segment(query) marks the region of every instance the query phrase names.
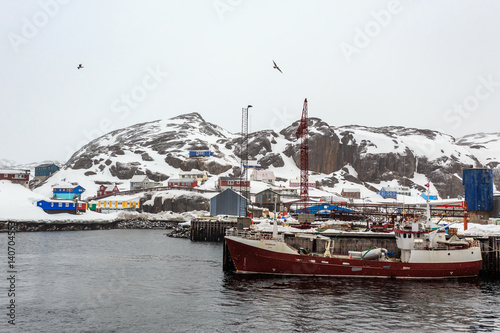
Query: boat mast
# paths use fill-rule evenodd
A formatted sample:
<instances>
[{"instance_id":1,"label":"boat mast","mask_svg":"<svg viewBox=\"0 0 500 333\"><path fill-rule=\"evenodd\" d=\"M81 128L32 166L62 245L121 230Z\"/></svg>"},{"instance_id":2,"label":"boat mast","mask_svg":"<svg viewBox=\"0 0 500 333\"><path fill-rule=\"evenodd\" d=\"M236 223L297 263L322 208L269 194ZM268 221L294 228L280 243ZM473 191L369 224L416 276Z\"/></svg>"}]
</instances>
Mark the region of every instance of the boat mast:
<instances>
[{"instance_id":1,"label":"boat mast","mask_svg":"<svg viewBox=\"0 0 500 333\"><path fill-rule=\"evenodd\" d=\"M426 223L429 227L431 219L430 210L430 204L429 200L430 190L430 183L429 181L424 185L427 187L426 204Z\"/></svg>"}]
</instances>

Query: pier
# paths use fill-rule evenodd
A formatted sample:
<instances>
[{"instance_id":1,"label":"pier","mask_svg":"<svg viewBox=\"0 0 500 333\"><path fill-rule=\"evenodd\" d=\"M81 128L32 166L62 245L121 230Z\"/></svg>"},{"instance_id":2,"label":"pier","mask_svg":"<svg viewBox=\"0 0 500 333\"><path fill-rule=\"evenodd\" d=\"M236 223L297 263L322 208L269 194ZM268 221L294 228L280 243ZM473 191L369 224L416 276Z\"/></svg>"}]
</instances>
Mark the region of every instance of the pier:
<instances>
[{"instance_id":1,"label":"pier","mask_svg":"<svg viewBox=\"0 0 500 333\"><path fill-rule=\"evenodd\" d=\"M334 241L335 245L333 254L340 254L347 255L349 251L365 251L373 247L379 247L384 248L396 257L400 257L400 251L396 245L396 240L393 234L381 233L372 233L366 234L350 232L340 232L337 234L321 235L331 237ZM476 239L480 241L483 262L480 274L483 276L500 276L500 236L468 236ZM212 241L219 242L224 241L224 236L226 228L237 227L239 223L235 222L203 221L193 221L191 224L191 241ZM312 252L321 251L325 248L325 241L320 239L312 239L307 235L312 236L316 234L304 234L300 237L293 234L285 234L285 242L295 248L303 248ZM226 245L224 245L223 262L223 269L226 271L234 270Z\"/></svg>"},{"instance_id":2,"label":"pier","mask_svg":"<svg viewBox=\"0 0 500 333\"><path fill-rule=\"evenodd\" d=\"M231 228L235 227L241 230L244 228L248 228L251 224L251 218L239 217L232 221L220 221L214 218L204 219L196 219L191 221L190 232L190 239L193 241L207 241L220 242L224 241L225 232L227 228Z\"/></svg>"}]
</instances>

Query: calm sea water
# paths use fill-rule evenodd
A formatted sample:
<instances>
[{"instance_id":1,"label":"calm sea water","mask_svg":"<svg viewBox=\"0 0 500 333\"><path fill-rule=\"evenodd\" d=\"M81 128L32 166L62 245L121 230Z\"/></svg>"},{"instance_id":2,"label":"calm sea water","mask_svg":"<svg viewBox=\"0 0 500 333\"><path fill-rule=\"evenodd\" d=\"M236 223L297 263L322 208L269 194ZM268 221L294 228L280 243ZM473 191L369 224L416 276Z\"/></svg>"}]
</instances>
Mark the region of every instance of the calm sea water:
<instances>
[{"instance_id":1,"label":"calm sea water","mask_svg":"<svg viewBox=\"0 0 500 333\"><path fill-rule=\"evenodd\" d=\"M8 297L7 234L0 234L0 305L0 331L5 332L349 332L411 332L500 332L500 281L476 279L437 281L419 281L355 279L243 276L229 275L222 272L222 243L195 243L185 239L173 239L165 236L163 230L109 230L95 231L16 233L15 258L16 278L15 282L16 326L8 325L7 304L12 297Z\"/></svg>"}]
</instances>

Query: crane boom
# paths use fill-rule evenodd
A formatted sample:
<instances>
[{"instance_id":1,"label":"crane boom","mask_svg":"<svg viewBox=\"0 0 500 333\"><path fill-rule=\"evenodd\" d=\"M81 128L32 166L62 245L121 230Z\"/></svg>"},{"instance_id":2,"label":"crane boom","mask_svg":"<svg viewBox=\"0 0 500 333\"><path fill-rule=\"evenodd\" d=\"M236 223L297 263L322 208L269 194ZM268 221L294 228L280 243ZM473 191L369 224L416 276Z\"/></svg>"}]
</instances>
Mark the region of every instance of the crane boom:
<instances>
[{"instance_id":1,"label":"crane boom","mask_svg":"<svg viewBox=\"0 0 500 333\"><path fill-rule=\"evenodd\" d=\"M301 119L299 126L296 132L297 139L301 138L300 153L300 202L302 206L302 213L307 215L308 211L308 203L309 199L308 190L308 175L309 165L308 161L309 157L309 150L308 141L309 137L308 126L308 110L307 97L304 102Z\"/></svg>"}]
</instances>

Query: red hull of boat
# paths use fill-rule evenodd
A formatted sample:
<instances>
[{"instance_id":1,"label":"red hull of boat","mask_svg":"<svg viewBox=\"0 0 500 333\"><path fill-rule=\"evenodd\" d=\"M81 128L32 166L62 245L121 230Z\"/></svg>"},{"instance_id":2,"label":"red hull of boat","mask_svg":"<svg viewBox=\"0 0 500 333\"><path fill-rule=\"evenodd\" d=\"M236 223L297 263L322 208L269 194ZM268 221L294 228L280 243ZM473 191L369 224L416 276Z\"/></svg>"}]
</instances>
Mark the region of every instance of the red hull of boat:
<instances>
[{"instance_id":1,"label":"red hull of boat","mask_svg":"<svg viewBox=\"0 0 500 333\"><path fill-rule=\"evenodd\" d=\"M473 277L478 275L482 264L482 260L467 262L445 263L407 263L388 261L332 258L275 252L241 243L232 239L226 238L228 249L237 273L287 275L322 276L355 277L407 278L444 278Z\"/></svg>"}]
</instances>

